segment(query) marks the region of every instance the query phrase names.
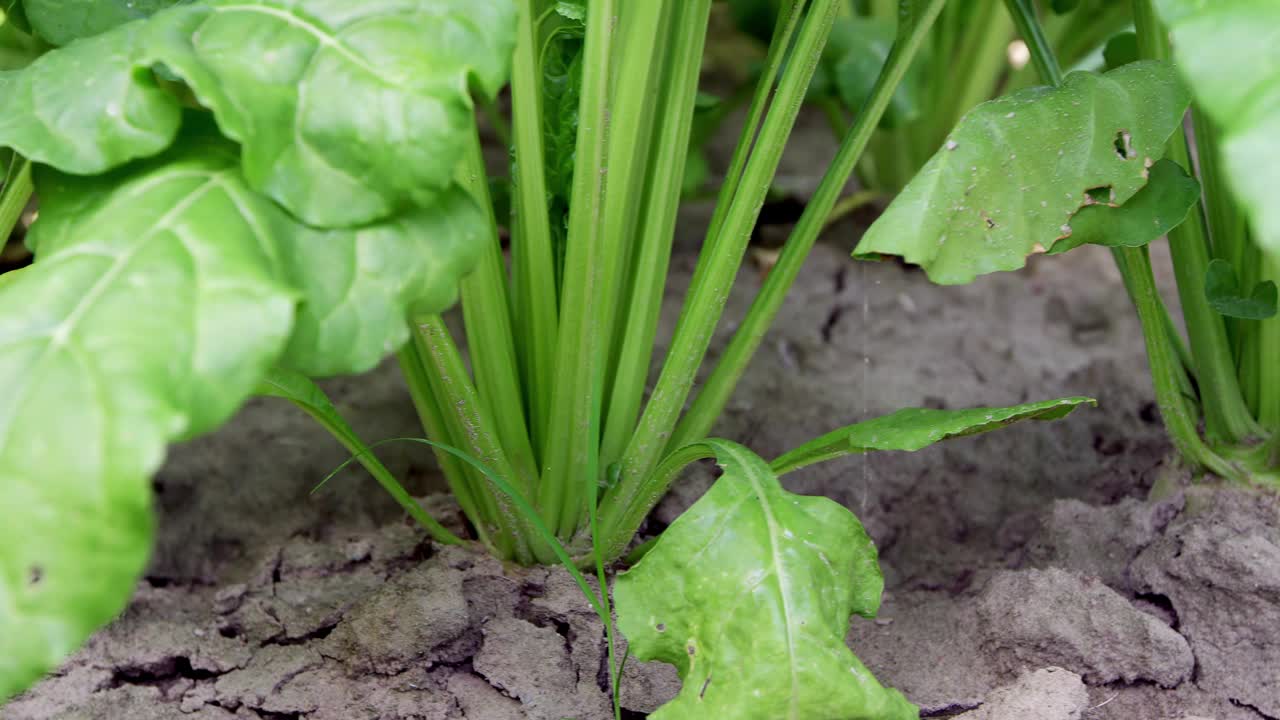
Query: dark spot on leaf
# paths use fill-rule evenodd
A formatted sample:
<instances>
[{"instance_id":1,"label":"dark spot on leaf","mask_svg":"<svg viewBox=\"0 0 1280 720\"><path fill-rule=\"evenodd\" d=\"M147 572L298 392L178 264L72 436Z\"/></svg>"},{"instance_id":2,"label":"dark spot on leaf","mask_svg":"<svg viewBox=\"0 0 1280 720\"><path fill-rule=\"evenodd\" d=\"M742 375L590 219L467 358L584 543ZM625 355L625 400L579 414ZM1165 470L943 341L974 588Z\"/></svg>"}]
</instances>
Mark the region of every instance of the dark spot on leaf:
<instances>
[{"instance_id":1,"label":"dark spot on leaf","mask_svg":"<svg viewBox=\"0 0 1280 720\"><path fill-rule=\"evenodd\" d=\"M989 229L995 229L996 225L995 221L984 213L982 216L988 230Z\"/></svg>"},{"instance_id":2,"label":"dark spot on leaf","mask_svg":"<svg viewBox=\"0 0 1280 720\"><path fill-rule=\"evenodd\" d=\"M704 682L702 688L700 689L699 696L700 699L704 698L706 692L708 688L711 681L711 676L708 676Z\"/></svg>"},{"instance_id":3,"label":"dark spot on leaf","mask_svg":"<svg viewBox=\"0 0 1280 720\"><path fill-rule=\"evenodd\" d=\"M664 623L658 623L655 628L657 632L662 633L666 631L667 627Z\"/></svg>"},{"instance_id":4,"label":"dark spot on leaf","mask_svg":"<svg viewBox=\"0 0 1280 720\"><path fill-rule=\"evenodd\" d=\"M28 572L28 584L33 587L39 585L42 581L44 577L44 570L42 566L38 565L32 565Z\"/></svg>"},{"instance_id":5,"label":"dark spot on leaf","mask_svg":"<svg viewBox=\"0 0 1280 720\"><path fill-rule=\"evenodd\" d=\"M692 645L688 645L686 649L689 656L696 656L696 648Z\"/></svg>"},{"instance_id":6,"label":"dark spot on leaf","mask_svg":"<svg viewBox=\"0 0 1280 720\"><path fill-rule=\"evenodd\" d=\"M1119 158L1123 160L1128 160L1137 156L1133 149L1131 134L1126 130L1121 129L1117 133L1114 142L1114 147Z\"/></svg>"}]
</instances>

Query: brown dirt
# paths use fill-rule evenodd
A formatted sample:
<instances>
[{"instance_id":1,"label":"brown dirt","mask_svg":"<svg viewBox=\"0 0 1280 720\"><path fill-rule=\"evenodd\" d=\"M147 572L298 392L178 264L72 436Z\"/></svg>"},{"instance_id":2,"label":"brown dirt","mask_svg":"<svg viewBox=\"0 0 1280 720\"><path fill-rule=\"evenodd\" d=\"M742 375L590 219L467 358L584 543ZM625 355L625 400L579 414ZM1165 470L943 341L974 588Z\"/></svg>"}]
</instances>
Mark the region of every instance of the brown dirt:
<instances>
[{"instance_id":1,"label":"brown dirt","mask_svg":"<svg viewBox=\"0 0 1280 720\"><path fill-rule=\"evenodd\" d=\"M854 226L842 225L817 249L718 431L769 457L834 427L905 406L999 405L1069 394L1095 395L1102 405L1055 423L1025 425L911 454L862 456L809 469L785 479L790 490L831 496L857 512L881 548L888 589L880 619L851 623L849 643L883 682L900 688L930 716L1112 720L1280 718L1280 499L1250 490L1187 486L1163 460L1169 451L1154 410L1139 331L1106 255L1087 248L961 288L939 288L898 264L855 264L847 259ZM472 552L433 547L368 480L352 470L313 496L309 487L345 458L340 449L289 407L255 400L222 432L177 449L156 481L162 528L151 568L128 611L44 682L0 711L2 720L176 719L303 720L602 720L608 717L601 626L562 570L510 568ZM368 439L416 434L412 407L392 367L328 384L339 407ZM670 667L632 662L622 688L628 718L643 718L678 689ZM441 486L419 447L391 445L382 454L419 494ZM707 488L712 472L699 467L657 509L646 531L657 532ZM760 278L749 264L730 302L729 317L740 317ZM686 240L674 263L672 317L693 262ZM428 499L438 515L458 520L447 498ZM705 220L704 207L687 213L689 228Z\"/></svg>"}]
</instances>

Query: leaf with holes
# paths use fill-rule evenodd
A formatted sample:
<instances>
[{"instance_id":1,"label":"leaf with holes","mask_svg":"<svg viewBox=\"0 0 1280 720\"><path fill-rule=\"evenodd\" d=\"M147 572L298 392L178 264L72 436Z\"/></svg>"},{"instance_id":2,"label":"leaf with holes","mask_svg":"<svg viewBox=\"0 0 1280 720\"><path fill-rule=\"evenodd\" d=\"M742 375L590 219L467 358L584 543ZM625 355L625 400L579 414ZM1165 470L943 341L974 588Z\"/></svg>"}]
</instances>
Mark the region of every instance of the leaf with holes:
<instances>
[{"instance_id":1,"label":"leaf with holes","mask_svg":"<svg viewBox=\"0 0 1280 720\"><path fill-rule=\"evenodd\" d=\"M1002 408L973 408L958 410L940 410L924 408L911 408L842 428L815 439L775 459L770 465L779 476L803 467L847 455L876 451L916 451L944 440L984 433L1026 420L1055 420L1064 417L1082 405L1096 405L1096 401L1083 397L1071 397Z\"/></svg>"},{"instance_id":2,"label":"leaf with holes","mask_svg":"<svg viewBox=\"0 0 1280 720\"><path fill-rule=\"evenodd\" d=\"M146 17L160 10L186 0L24 0L24 8L32 28L40 37L55 45L66 45L74 40L97 35L129 22Z\"/></svg>"},{"instance_id":3,"label":"leaf with holes","mask_svg":"<svg viewBox=\"0 0 1280 720\"><path fill-rule=\"evenodd\" d=\"M1233 266L1227 260L1215 259L1207 267L1205 291L1212 308L1222 315L1235 318L1251 320L1262 320L1274 317L1277 312L1277 297L1278 291L1275 282L1269 280L1256 284L1249 293L1244 292Z\"/></svg>"},{"instance_id":4,"label":"leaf with holes","mask_svg":"<svg viewBox=\"0 0 1280 720\"><path fill-rule=\"evenodd\" d=\"M644 660L660 660L676 665L684 685L678 696L650 716L654 720L702 720L709 717L742 720L915 720L918 711L896 691L883 688L844 643L851 615L875 616L883 587L874 545L852 512L827 498L799 496L786 492L765 462L745 448L722 439L697 443L715 455L725 472L713 487L668 528L641 562L617 579L614 590L619 627L629 641L631 653Z\"/></svg>"},{"instance_id":5,"label":"leaf with holes","mask_svg":"<svg viewBox=\"0 0 1280 720\"><path fill-rule=\"evenodd\" d=\"M965 283L984 273L1021 268L1031 253L1048 248L1070 232L1070 220L1093 201L1090 191L1107 188L1110 201L1121 206L1147 184L1150 168L1162 155L1165 142L1180 125L1190 99L1171 65L1150 61L1130 64L1102 75L1085 72L1070 73L1060 88L1031 88L978 106L962 119L945 143L863 237L854 254L865 259L895 254L923 267L933 281L945 284Z\"/></svg>"},{"instance_id":6,"label":"leaf with holes","mask_svg":"<svg viewBox=\"0 0 1280 720\"><path fill-rule=\"evenodd\" d=\"M1170 29L1179 69L1186 77L1198 101L1222 130L1221 154L1235 192L1244 207L1250 211L1261 245L1280 257L1280 202L1276 202L1276 188L1280 186L1280 3L1270 0L1155 0L1156 9Z\"/></svg>"},{"instance_id":7,"label":"leaf with holes","mask_svg":"<svg viewBox=\"0 0 1280 720\"><path fill-rule=\"evenodd\" d=\"M1070 220L1070 233L1052 246L1049 254L1059 254L1088 243L1112 247L1140 247L1166 234L1185 220L1199 201L1201 192L1199 183L1173 161L1164 158L1152 166L1149 183L1122 206L1113 206L1105 196L1078 211Z\"/></svg>"},{"instance_id":8,"label":"leaf with holes","mask_svg":"<svg viewBox=\"0 0 1280 720\"><path fill-rule=\"evenodd\" d=\"M10 387L0 398L0 506L23 509L0 526L0 635L0 699L12 695L69 654L86 636L121 611L146 563L152 530L149 477L160 465L167 442L213 429L238 408L286 343L293 316L294 292L278 279L276 250L269 233L284 215L269 202L254 195L240 177L235 152L221 143L190 143L178 154L100 177L82 178L39 168L35 181L42 200L41 219L31 228L38 252L34 266L4 275L0 283L0 368Z\"/></svg>"}]
</instances>

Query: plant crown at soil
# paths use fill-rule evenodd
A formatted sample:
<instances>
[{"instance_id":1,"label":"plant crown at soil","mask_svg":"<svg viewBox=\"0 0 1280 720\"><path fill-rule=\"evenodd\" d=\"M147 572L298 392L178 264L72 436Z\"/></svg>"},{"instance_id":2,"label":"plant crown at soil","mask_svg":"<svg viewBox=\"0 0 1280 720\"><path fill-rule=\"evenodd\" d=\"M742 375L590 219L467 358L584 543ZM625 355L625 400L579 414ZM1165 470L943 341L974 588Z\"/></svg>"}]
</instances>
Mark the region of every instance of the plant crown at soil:
<instances>
[{"instance_id":1,"label":"plant crown at soil","mask_svg":"<svg viewBox=\"0 0 1280 720\"><path fill-rule=\"evenodd\" d=\"M253 394L287 398L325 427L439 543L478 542L503 559L568 566L608 628L615 701L620 665L614 657L606 565L623 556L649 512L688 463L713 456L727 471L712 491L619 579L618 613L639 657L674 660L686 680L685 692L653 718L909 718L916 712L897 692L881 687L843 645L850 613L874 614L882 586L875 548L849 510L823 499L801 498L782 490L778 475L810 463L874 449L911 450L1025 419L1057 419L1088 398L949 412L916 409L833 432L779 458L771 465L730 441L707 439L849 179L861 165L893 189L915 162L861 161L878 129L941 115L914 111L915 103L944 102L952 113L991 92L985 81L954 91L914 62L946 45L989 66L997 44L958 21L944 0L878 2L857 17L846 0L792 0L777 3L744 122L669 350L654 370L655 336L698 106L711 0L300 0L6 2L2 40L0 146L6 151L0 229L8 236L33 191L41 205L29 234L35 264L0 277L0 364L13 389L0 404L0 501L22 510L0 531L0 699L19 692L120 612L146 563L153 524L149 483L169 444L217 429ZM856 111L838 151L761 290L699 390L694 386L801 105L823 71L846 111ZM444 477L474 532L462 538L424 512L312 380L362 372L394 353ZM1166 67L1153 64L1014 96L1026 108L1107 93L1144 152L1167 139L1180 96ZM1114 141L1069 149L1094 161L1102 184L1136 203L1149 179ZM511 151L509 184L490 183L477 124L477 107ZM1210 435L1241 441L1265 423L1224 402ZM1230 295L1256 278L1218 276L1212 308L1239 307ZM669 607L652 590L679 582L696 600ZM460 298L467 356L442 314ZM936 146L937 126L908 132L898 147ZM601 591L593 591L578 567L594 567ZM1042 46L1030 40L1037 67L1048 66ZM510 120L496 101L510 84ZM1225 364L1197 375L1202 389ZM749 599L766 595L780 615ZM661 627L640 625L661 610ZM982 161L1008 149L990 145Z\"/></svg>"}]
</instances>

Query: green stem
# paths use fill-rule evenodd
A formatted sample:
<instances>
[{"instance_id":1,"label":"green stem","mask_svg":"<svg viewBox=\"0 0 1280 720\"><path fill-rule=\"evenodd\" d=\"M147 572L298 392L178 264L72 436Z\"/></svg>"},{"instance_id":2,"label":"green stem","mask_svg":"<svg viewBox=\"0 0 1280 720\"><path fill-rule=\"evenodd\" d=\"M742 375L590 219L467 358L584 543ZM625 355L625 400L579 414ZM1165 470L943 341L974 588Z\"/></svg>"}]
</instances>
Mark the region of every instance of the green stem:
<instances>
[{"instance_id":1,"label":"green stem","mask_svg":"<svg viewBox=\"0 0 1280 720\"><path fill-rule=\"evenodd\" d=\"M459 505L475 528L480 541L501 557L510 556L512 547L498 544L504 539L490 534L496 512L490 498L480 493L481 480L453 455L436 447L434 451L438 465ZM437 394L426 371L427 366L417 341L409 343L396 355L424 431L432 439L450 445L460 444L461 439L452 432L449 420L436 401Z\"/></svg>"},{"instance_id":2,"label":"green stem","mask_svg":"<svg viewBox=\"0 0 1280 720\"><path fill-rule=\"evenodd\" d=\"M19 159L15 156L17 168L0 191L0 247L2 247L12 233L29 201L34 189L32 181L30 160Z\"/></svg>"},{"instance_id":3,"label":"green stem","mask_svg":"<svg viewBox=\"0 0 1280 720\"><path fill-rule=\"evenodd\" d=\"M676 8L684 3L656 0L648 3L624 3L621 21L626 30L619 42L622 52L616 63L615 77L634 77L634 82L615 82L610 107L611 121L606 171L604 231L606 237L618 237L618 258L610 258L607 284L605 325L602 329L608 338L603 388L613 388L626 332L627 307L623 301L631 294L646 213L645 196L656 156L657 130L660 124L659 103L667 80L665 70L672 60L670 54ZM602 413L606 413L612 398L606 393L603 398ZM684 178L682 174L673 180L682 187Z\"/></svg>"},{"instance_id":4,"label":"green stem","mask_svg":"<svg viewBox=\"0 0 1280 720\"><path fill-rule=\"evenodd\" d=\"M438 542L454 545L465 545L466 541L454 534L429 515L406 490L394 476L380 461L368 445L363 442L349 425L334 413L319 412L307 403L290 400L315 420L347 449L352 455L375 479L394 500Z\"/></svg>"},{"instance_id":5,"label":"green stem","mask_svg":"<svg viewBox=\"0 0 1280 720\"><path fill-rule=\"evenodd\" d=\"M1013 23L1007 13L1001 11L997 0L981 0L979 9L971 11L958 3L951 6L956 14L952 19L960 26L949 33L939 33L940 37L963 35L958 52L936 56L933 62L942 67L957 66L962 69L950 72L936 72L932 74L936 90L942 96L933 106L937 111L919 125L929 131L922 137L917 137L912 149L921 157L916 169L938 148L961 117L976 105L989 99L995 94L1006 63L1007 47L1013 36Z\"/></svg>"},{"instance_id":6,"label":"green stem","mask_svg":"<svg viewBox=\"0 0 1280 720\"><path fill-rule=\"evenodd\" d=\"M707 242L713 249L701 257L676 328L671 347L648 405L622 457L618 482L605 496L601 511L602 523L608 538L621 531L621 509L632 506L638 497L651 497L649 474L664 452L724 308L752 230L829 33L841 0L822 0L815 3L804 18L796 43L741 180L739 192L735 193L718 232Z\"/></svg>"},{"instance_id":7,"label":"green stem","mask_svg":"<svg viewBox=\"0 0 1280 720\"><path fill-rule=\"evenodd\" d=\"M1206 434L1211 441L1235 444L1257 434L1260 428L1250 414L1239 385L1224 320L1209 304L1204 287L1210 256L1209 230L1202 206L1197 206L1187 221L1168 234L1179 295L1200 386L1200 397L1204 409ZM1140 54L1144 58L1169 61L1170 49L1166 31L1156 16L1149 0L1133 0L1133 9ZM1170 139L1167 156L1190 171L1193 167L1186 135L1179 131Z\"/></svg>"},{"instance_id":8,"label":"green stem","mask_svg":"<svg viewBox=\"0 0 1280 720\"><path fill-rule=\"evenodd\" d=\"M1257 323L1257 349L1253 356L1258 376L1258 392L1257 419L1271 436L1280 436L1280 316L1253 322ZM1262 271L1260 280L1280 284L1280 257L1273 254L1263 254L1261 261Z\"/></svg>"},{"instance_id":9,"label":"green stem","mask_svg":"<svg viewBox=\"0 0 1280 720\"><path fill-rule=\"evenodd\" d=\"M886 196L877 191L869 190L858 190L842 198L835 204L830 213L824 220L824 228L828 228L844 218L869 205L886 200Z\"/></svg>"},{"instance_id":10,"label":"green stem","mask_svg":"<svg viewBox=\"0 0 1280 720\"><path fill-rule=\"evenodd\" d=\"M666 67L667 76L658 102L660 123L654 141L654 154L644 194L641 235L638 239L630 297L624 309L626 313L618 366L614 375L601 451L602 464L607 468L621 456L638 418L652 357L678 211L682 176L690 141L700 66L710 14L711 0L682 0L677 8L673 23L674 35Z\"/></svg>"},{"instance_id":11,"label":"green stem","mask_svg":"<svg viewBox=\"0 0 1280 720\"><path fill-rule=\"evenodd\" d=\"M618 8L616 0L595 0L589 9L583 59L583 75L561 308L561 318L552 391L552 406L537 505L558 537L565 537L564 531L573 529L582 506L583 488L596 480L599 446L596 431L602 401L601 392L608 339L599 330L606 324L601 299L610 289L606 287L609 250L617 251L620 238L606 238L603 232L606 157L608 148L609 91Z\"/></svg>"},{"instance_id":12,"label":"green stem","mask_svg":"<svg viewBox=\"0 0 1280 720\"><path fill-rule=\"evenodd\" d=\"M498 439L492 419L481 402L456 346L440 315L426 315L417 319L415 340L442 410L447 408L446 417L451 417L460 433L451 433L467 452L505 478L515 478L514 467ZM486 485L477 489L477 495L486 496L494 501L493 526L489 529L491 535L512 548L511 558L525 565L535 559L529 545L533 535L513 509L505 495ZM545 562L555 559L538 553L537 560ZM544 550L542 543L537 543L533 551Z\"/></svg>"},{"instance_id":13,"label":"green stem","mask_svg":"<svg viewBox=\"0 0 1280 720\"><path fill-rule=\"evenodd\" d=\"M1152 271L1147 248L1117 248L1117 259L1129 282L1133 299L1142 327L1158 405L1167 431L1181 456L1196 466L1205 468L1221 477L1236 480L1243 479L1239 470L1212 451L1200 437L1195 416L1189 411L1187 402L1180 393L1182 371L1181 362L1172 350L1173 345L1165 335L1164 311Z\"/></svg>"},{"instance_id":14,"label":"green stem","mask_svg":"<svg viewBox=\"0 0 1280 720\"><path fill-rule=\"evenodd\" d=\"M789 0L780 11L773 37L767 52L764 68L751 100L746 121L742 129L723 182L717 196L717 200L704 245L696 268L701 269L716 252L715 245L739 187L761 125L765 117L774 83L788 56L788 52L809 0Z\"/></svg>"},{"instance_id":15,"label":"green stem","mask_svg":"<svg viewBox=\"0 0 1280 720\"><path fill-rule=\"evenodd\" d=\"M1032 0L1005 0L1005 4L1017 30L1027 45L1031 55L1032 62L1043 81L1055 86L1062 85L1062 73L1056 57L1051 46L1046 39Z\"/></svg>"},{"instance_id":16,"label":"green stem","mask_svg":"<svg viewBox=\"0 0 1280 720\"><path fill-rule=\"evenodd\" d=\"M473 133L458 176L461 185L468 190L484 210L489 219L485 250L475 271L461 282L461 299L471 363L479 396L493 421L496 435L514 469L511 479L526 495L533 495L537 477L536 463L523 411L524 406L507 294L505 265L489 190L480 139Z\"/></svg>"},{"instance_id":17,"label":"green stem","mask_svg":"<svg viewBox=\"0 0 1280 720\"><path fill-rule=\"evenodd\" d=\"M536 0L524 0L521 8L512 74L511 92L514 136L513 198L514 214L513 241L511 245L513 302L512 307L527 410L530 437L535 453L544 447L550 415L556 340L558 333L556 273L547 198L540 81L541 67L538 55L538 35L535 14Z\"/></svg>"},{"instance_id":18,"label":"green stem","mask_svg":"<svg viewBox=\"0 0 1280 720\"><path fill-rule=\"evenodd\" d=\"M1262 261L1260 249L1251 239L1246 216L1237 203L1221 161L1221 130L1198 106L1192 106L1199 174L1202 187L1201 200L1205 208L1213 257L1229 262L1236 271L1242 287L1251 288L1258 282ZM1250 336L1258 327L1250 321L1226 317L1225 322L1232 353L1237 360L1237 373L1246 404L1256 416L1256 386L1250 386L1258 379L1245 373L1247 362L1245 347L1253 344Z\"/></svg>"},{"instance_id":19,"label":"green stem","mask_svg":"<svg viewBox=\"0 0 1280 720\"><path fill-rule=\"evenodd\" d=\"M679 447L704 437L708 434L776 316L855 167L893 96L924 41L945 0L930 0L921 18L908 34L900 36L881 71L868 102L864 104L836 156L783 248L777 263L770 271L760 292L726 350L672 438L669 447Z\"/></svg>"},{"instance_id":20,"label":"green stem","mask_svg":"<svg viewBox=\"0 0 1280 720\"><path fill-rule=\"evenodd\" d=\"M631 254L642 244L653 244L653 236L641 237L640 227L650 151L654 146L653 130L655 118L653 98L661 93L666 45L674 4L665 0L623 4L615 71L620 78L611 101L601 231L605 246L601 285L574 311L598 318L590 331L597 338L594 344L600 353L592 384L599 396L594 418L598 432L609 425L604 416L607 406L602 388L613 386L622 364L630 360L621 351L628 329L624 322L628 309L620 303L628 289L627 279L642 267L637 262L633 269ZM561 518L562 533L569 537L580 529L589 507L595 504L606 442L593 433L592 441L597 443L595 460L585 482L576 486L577 493L569 493ZM673 182L678 191L680 177L663 179Z\"/></svg>"},{"instance_id":21,"label":"green stem","mask_svg":"<svg viewBox=\"0 0 1280 720\"><path fill-rule=\"evenodd\" d=\"M1175 340L1168 331L1168 316L1156 287L1147 250L1115 249L1113 256L1137 310L1142 327L1158 405L1171 438L1184 459L1198 467L1205 468L1225 477L1239 478L1239 471L1211 450L1200 437L1196 420L1182 391L1186 383L1181 361L1177 355ZM1052 50L1045 41L1034 12L1025 0L1006 0L1006 4L1022 32L1032 56L1042 74L1042 79L1055 85L1061 84L1062 77ZM1203 392L1206 388L1202 374L1206 370L1196 354L1196 336L1192 333L1192 354L1197 360L1197 375ZM1134 0L1135 14L1144 0ZM1198 298L1207 304L1201 287ZM1179 261L1175 255L1175 271ZM1183 294L1184 314L1186 298Z\"/></svg>"},{"instance_id":22,"label":"green stem","mask_svg":"<svg viewBox=\"0 0 1280 720\"><path fill-rule=\"evenodd\" d=\"M571 575L580 590L587 599L593 610L606 626L610 625L609 615L600 595L590 585L564 546L551 532L531 503L512 485L492 469L460 449L446 444L419 438L404 438L404 440L429 445L435 449L451 455L488 481L496 491L510 500L514 509L527 523L532 533L547 546L553 559L549 562L559 561Z\"/></svg>"},{"instance_id":23,"label":"green stem","mask_svg":"<svg viewBox=\"0 0 1280 720\"><path fill-rule=\"evenodd\" d=\"M609 558L622 556L635 533L649 513L689 464L700 460L714 458L715 454L707 445L697 444L679 449L664 458L649 474L642 493L615 496L619 499L613 505L605 504L601 506L601 522L606 524L603 535L597 538L598 552Z\"/></svg>"}]
</instances>

